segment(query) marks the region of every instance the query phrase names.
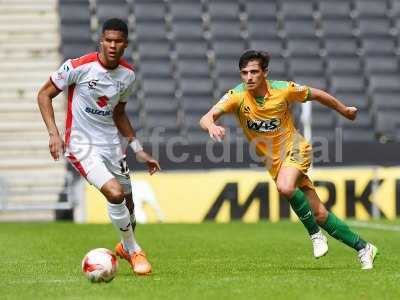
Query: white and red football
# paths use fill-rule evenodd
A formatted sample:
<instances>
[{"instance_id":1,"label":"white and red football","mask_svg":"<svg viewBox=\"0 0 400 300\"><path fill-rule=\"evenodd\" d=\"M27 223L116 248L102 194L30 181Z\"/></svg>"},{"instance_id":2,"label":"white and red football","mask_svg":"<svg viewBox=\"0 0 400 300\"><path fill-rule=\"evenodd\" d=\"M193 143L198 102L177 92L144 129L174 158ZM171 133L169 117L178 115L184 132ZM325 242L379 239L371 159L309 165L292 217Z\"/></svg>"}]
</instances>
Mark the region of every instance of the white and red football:
<instances>
[{"instance_id":1,"label":"white and red football","mask_svg":"<svg viewBox=\"0 0 400 300\"><path fill-rule=\"evenodd\" d=\"M97 248L88 252L84 257L82 261L82 271L87 279L92 282L110 282L115 276L117 272L118 266L118 262L116 257L113 252L107 249L103 248Z\"/></svg>"}]
</instances>

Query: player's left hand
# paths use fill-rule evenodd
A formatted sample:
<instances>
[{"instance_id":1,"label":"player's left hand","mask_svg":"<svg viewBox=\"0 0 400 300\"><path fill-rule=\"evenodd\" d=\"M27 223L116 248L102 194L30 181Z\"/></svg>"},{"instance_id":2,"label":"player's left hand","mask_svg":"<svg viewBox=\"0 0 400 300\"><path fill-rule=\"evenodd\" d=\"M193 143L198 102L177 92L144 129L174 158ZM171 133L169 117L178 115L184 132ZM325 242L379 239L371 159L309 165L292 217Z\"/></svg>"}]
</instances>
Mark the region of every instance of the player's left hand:
<instances>
[{"instance_id":1,"label":"player's left hand","mask_svg":"<svg viewBox=\"0 0 400 300\"><path fill-rule=\"evenodd\" d=\"M149 174L152 175L158 171L162 170L161 169L161 168L158 161L154 159L153 159L146 161L147 167L148 165Z\"/></svg>"},{"instance_id":2,"label":"player's left hand","mask_svg":"<svg viewBox=\"0 0 400 300\"><path fill-rule=\"evenodd\" d=\"M344 116L345 117L350 120L355 120L357 115L358 109L355 107L346 107L346 108L343 114Z\"/></svg>"},{"instance_id":3,"label":"player's left hand","mask_svg":"<svg viewBox=\"0 0 400 300\"><path fill-rule=\"evenodd\" d=\"M146 151L141 150L136 153L137 158L138 158L143 161L147 164L150 175L152 175L158 171L162 170L161 169L161 168L158 161L153 158L152 156L145 152Z\"/></svg>"}]
</instances>

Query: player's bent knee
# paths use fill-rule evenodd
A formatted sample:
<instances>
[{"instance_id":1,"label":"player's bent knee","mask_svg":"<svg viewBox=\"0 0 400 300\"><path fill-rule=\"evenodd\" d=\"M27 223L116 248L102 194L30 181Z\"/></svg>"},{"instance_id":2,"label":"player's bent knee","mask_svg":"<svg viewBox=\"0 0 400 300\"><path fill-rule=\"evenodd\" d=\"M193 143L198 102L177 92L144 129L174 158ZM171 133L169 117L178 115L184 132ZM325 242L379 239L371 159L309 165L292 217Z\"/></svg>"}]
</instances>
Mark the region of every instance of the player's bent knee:
<instances>
[{"instance_id":1,"label":"player's bent knee","mask_svg":"<svg viewBox=\"0 0 400 300\"><path fill-rule=\"evenodd\" d=\"M117 204L122 203L124 199L125 195L124 194L123 189L119 183L117 182L111 181L104 184L104 185L101 189L101 191L110 203Z\"/></svg>"},{"instance_id":2,"label":"player's bent knee","mask_svg":"<svg viewBox=\"0 0 400 300\"><path fill-rule=\"evenodd\" d=\"M278 183L277 185L277 189L280 195L287 199L291 198L293 195L295 191L296 187Z\"/></svg>"},{"instance_id":3,"label":"player's bent knee","mask_svg":"<svg viewBox=\"0 0 400 300\"><path fill-rule=\"evenodd\" d=\"M123 202L124 200L124 196L123 192L121 192L117 190L111 190L107 196L106 197L108 201L114 204L119 204Z\"/></svg>"}]
</instances>

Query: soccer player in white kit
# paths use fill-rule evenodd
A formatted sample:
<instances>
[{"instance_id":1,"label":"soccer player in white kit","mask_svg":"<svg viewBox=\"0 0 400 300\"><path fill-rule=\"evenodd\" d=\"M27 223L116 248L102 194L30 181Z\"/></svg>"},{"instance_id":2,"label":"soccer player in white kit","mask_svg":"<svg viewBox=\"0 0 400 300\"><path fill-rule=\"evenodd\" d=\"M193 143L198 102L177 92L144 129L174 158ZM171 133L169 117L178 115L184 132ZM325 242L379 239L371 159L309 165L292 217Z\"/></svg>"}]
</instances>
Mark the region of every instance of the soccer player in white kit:
<instances>
[{"instance_id":1,"label":"soccer player in white kit","mask_svg":"<svg viewBox=\"0 0 400 300\"><path fill-rule=\"evenodd\" d=\"M136 224L130 179L125 157L126 149L122 146L118 133L131 146L137 157L147 163L151 175L160 170L159 163L144 151L140 143L136 138L135 133L125 112L125 105L134 88L135 74L134 69L121 57L128 44L128 29L126 23L119 19L109 19L103 25L99 52L93 52L76 59L68 59L50 78L43 86L38 93L38 104L49 134L49 147L51 155L55 160L59 160L59 155L64 152L70 163L93 185L100 190L107 200L108 212L112 222L121 236L121 242L117 244L115 249L118 256L127 260L136 274L142 275L151 273L151 266L135 238L134 232ZM68 106L64 142L60 135L55 122L52 100L62 91L68 91Z\"/></svg>"}]
</instances>

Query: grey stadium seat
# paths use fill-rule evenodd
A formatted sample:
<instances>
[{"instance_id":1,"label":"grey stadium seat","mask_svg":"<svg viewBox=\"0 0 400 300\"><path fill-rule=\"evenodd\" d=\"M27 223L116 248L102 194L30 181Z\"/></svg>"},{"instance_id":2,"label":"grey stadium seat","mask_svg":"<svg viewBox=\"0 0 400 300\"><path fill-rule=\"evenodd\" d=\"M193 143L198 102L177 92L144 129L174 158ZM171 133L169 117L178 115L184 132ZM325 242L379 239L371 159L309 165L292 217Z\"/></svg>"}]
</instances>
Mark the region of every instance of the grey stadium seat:
<instances>
[{"instance_id":1,"label":"grey stadium seat","mask_svg":"<svg viewBox=\"0 0 400 300\"><path fill-rule=\"evenodd\" d=\"M393 55L391 56L387 56L383 55L385 56L370 56L366 57L365 62L365 69L368 74L399 74L399 63L397 57Z\"/></svg>"},{"instance_id":2,"label":"grey stadium seat","mask_svg":"<svg viewBox=\"0 0 400 300\"><path fill-rule=\"evenodd\" d=\"M176 88L175 83L173 79L165 78L148 78L148 79L142 81L142 88L146 96L147 94L151 95L174 95Z\"/></svg>"},{"instance_id":3,"label":"grey stadium seat","mask_svg":"<svg viewBox=\"0 0 400 300\"><path fill-rule=\"evenodd\" d=\"M99 24L103 24L107 19L114 18L119 18L125 21L127 21L130 13L130 8L126 0L115 0L111 2L112 1L102 0L97 0L96 9L96 13L99 20Z\"/></svg>"},{"instance_id":4,"label":"grey stadium seat","mask_svg":"<svg viewBox=\"0 0 400 300\"><path fill-rule=\"evenodd\" d=\"M170 11L174 20L201 20L202 16L202 5L200 1L175 0L171 0L170 3Z\"/></svg>"},{"instance_id":5,"label":"grey stadium seat","mask_svg":"<svg viewBox=\"0 0 400 300\"><path fill-rule=\"evenodd\" d=\"M224 0L208 0L208 11L211 17L211 20L224 19L237 19L238 21L239 9L238 2L236 1Z\"/></svg>"},{"instance_id":6,"label":"grey stadium seat","mask_svg":"<svg viewBox=\"0 0 400 300\"><path fill-rule=\"evenodd\" d=\"M178 104L174 97L156 96L148 96L150 97L145 97L144 103L144 107L146 111L148 114L155 113L163 113L163 112L171 114L176 113L176 112L178 108Z\"/></svg>"},{"instance_id":7,"label":"grey stadium seat","mask_svg":"<svg viewBox=\"0 0 400 300\"><path fill-rule=\"evenodd\" d=\"M65 59L72 58L76 58L91 52L96 51L97 47L93 42L87 41L88 42L63 43L62 48L62 52Z\"/></svg>"},{"instance_id":8,"label":"grey stadium seat","mask_svg":"<svg viewBox=\"0 0 400 300\"><path fill-rule=\"evenodd\" d=\"M320 52L320 44L318 39L312 38L292 38L287 40L287 50L290 56L319 56Z\"/></svg>"},{"instance_id":9,"label":"grey stadium seat","mask_svg":"<svg viewBox=\"0 0 400 300\"><path fill-rule=\"evenodd\" d=\"M353 37L354 28L351 19L322 19L321 22L322 32L325 38L326 37Z\"/></svg>"},{"instance_id":10,"label":"grey stadium seat","mask_svg":"<svg viewBox=\"0 0 400 300\"><path fill-rule=\"evenodd\" d=\"M217 59L220 57L232 57L238 59L238 57L245 49L245 45L244 41L240 40L235 40L225 41L215 40L213 44L215 54Z\"/></svg>"},{"instance_id":11,"label":"grey stadium seat","mask_svg":"<svg viewBox=\"0 0 400 300\"><path fill-rule=\"evenodd\" d=\"M200 78L181 78L180 83L181 89L183 94L188 95L209 95L213 88L212 82L210 78L206 77L202 78L198 77Z\"/></svg>"},{"instance_id":12,"label":"grey stadium seat","mask_svg":"<svg viewBox=\"0 0 400 300\"><path fill-rule=\"evenodd\" d=\"M392 91L380 91L378 92L372 93L373 100L376 108L380 111L389 111L396 112L400 115L400 97L398 92Z\"/></svg>"},{"instance_id":13,"label":"grey stadium seat","mask_svg":"<svg viewBox=\"0 0 400 300\"><path fill-rule=\"evenodd\" d=\"M178 66L178 70L181 77L197 77L195 76L205 77L209 75L209 68L208 63L206 59L206 57L202 58L180 58L177 62Z\"/></svg>"},{"instance_id":14,"label":"grey stadium seat","mask_svg":"<svg viewBox=\"0 0 400 300\"><path fill-rule=\"evenodd\" d=\"M251 38L249 42L250 48L260 50L266 51L271 54L270 55L274 56L278 56L282 55L283 51L283 43L281 39L279 38L270 38L272 37L265 39Z\"/></svg>"},{"instance_id":15,"label":"grey stadium seat","mask_svg":"<svg viewBox=\"0 0 400 300\"><path fill-rule=\"evenodd\" d=\"M284 28L285 36L290 39L291 38L298 37L296 38L302 37L306 37L311 38L316 36L316 31L315 27L314 22L312 19L306 20L300 20L294 19L292 20L286 20L284 23Z\"/></svg>"},{"instance_id":16,"label":"grey stadium seat","mask_svg":"<svg viewBox=\"0 0 400 300\"><path fill-rule=\"evenodd\" d=\"M139 53L141 58L155 58L153 59L165 58L169 57L170 51L170 46L168 42L164 40L160 40L156 41L142 41L138 43L138 47Z\"/></svg>"},{"instance_id":17,"label":"grey stadium seat","mask_svg":"<svg viewBox=\"0 0 400 300\"><path fill-rule=\"evenodd\" d=\"M269 63L269 71L268 75L270 79L279 80L287 80L288 74L287 75L288 68L287 66L288 62L285 58L281 57L273 56L271 59Z\"/></svg>"},{"instance_id":18,"label":"grey stadium seat","mask_svg":"<svg viewBox=\"0 0 400 300\"><path fill-rule=\"evenodd\" d=\"M292 19L307 18L311 19L313 15L313 3L310 1L301 0L297 0L295 1L284 1L281 5L281 12L283 15L285 19Z\"/></svg>"},{"instance_id":19,"label":"grey stadium seat","mask_svg":"<svg viewBox=\"0 0 400 300\"><path fill-rule=\"evenodd\" d=\"M202 21L200 20L174 20L173 24L172 25L172 31L176 40L194 40L198 39L199 40L203 39L203 34L204 36L202 25Z\"/></svg>"},{"instance_id":20,"label":"grey stadium seat","mask_svg":"<svg viewBox=\"0 0 400 300\"><path fill-rule=\"evenodd\" d=\"M352 75L347 75L341 74L343 75L335 75L331 77L331 87L332 91L336 93L339 92L361 92L366 90L367 88L364 79L361 74L357 75L358 74Z\"/></svg>"},{"instance_id":21,"label":"grey stadium seat","mask_svg":"<svg viewBox=\"0 0 400 300\"><path fill-rule=\"evenodd\" d=\"M92 41L91 22L91 13L88 0L72 0L68 1L64 0L59 2L60 28L61 39L62 41L61 50L65 59L79 57L96 49L96 44Z\"/></svg>"},{"instance_id":22,"label":"grey stadium seat","mask_svg":"<svg viewBox=\"0 0 400 300\"><path fill-rule=\"evenodd\" d=\"M378 111L376 114L375 131L378 137L381 141L394 140L400 141L400 137L398 112Z\"/></svg>"},{"instance_id":23,"label":"grey stadium seat","mask_svg":"<svg viewBox=\"0 0 400 300\"><path fill-rule=\"evenodd\" d=\"M219 79L218 84L218 90L219 90L221 95L229 90L234 88L239 84L241 83L241 80L238 73L237 75L227 76L225 76Z\"/></svg>"},{"instance_id":24,"label":"grey stadium seat","mask_svg":"<svg viewBox=\"0 0 400 300\"><path fill-rule=\"evenodd\" d=\"M229 58L221 58L215 61L215 68L218 75L219 76L233 76L238 74L239 72L238 62L237 59Z\"/></svg>"},{"instance_id":25,"label":"grey stadium seat","mask_svg":"<svg viewBox=\"0 0 400 300\"><path fill-rule=\"evenodd\" d=\"M359 29L361 37L379 37L383 36L384 37L389 36L390 26L390 22L388 19L384 18L379 18L377 19L363 19L359 20Z\"/></svg>"},{"instance_id":26,"label":"grey stadium seat","mask_svg":"<svg viewBox=\"0 0 400 300\"><path fill-rule=\"evenodd\" d=\"M178 130L178 124L176 112L170 113L163 112L159 113L154 112L150 114L146 114L145 123L145 127L150 130L155 128L160 129L160 128L168 131L172 131L174 132Z\"/></svg>"},{"instance_id":27,"label":"grey stadium seat","mask_svg":"<svg viewBox=\"0 0 400 300\"><path fill-rule=\"evenodd\" d=\"M170 61L167 59L156 59L152 58L150 59L141 59L140 62L139 69L144 78L148 78L167 77L171 76L172 69L171 68Z\"/></svg>"},{"instance_id":28,"label":"grey stadium seat","mask_svg":"<svg viewBox=\"0 0 400 300\"><path fill-rule=\"evenodd\" d=\"M136 24L135 28L137 35L137 36L139 43L142 41L162 40L166 40L166 28L164 23L163 22L142 20L144 21L136 22Z\"/></svg>"},{"instance_id":29,"label":"grey stadium seat","mask_svg":"<svg viewBox=\"0 0 400 300\"><path fill-rule=\"evenodd\" d=\"M303 58L291 58L289 62L289 64L290 74L294 76L309 75L315 75L324 76L324 67L323 60L318 57L311 57L305 58L301 57Z\"/></svg>"},{"instance_id":30,"label":"grey stadium seat","mask_svg":"<svg viewBox=\"0 0 400 300\"><path fill-rule=\"evenodd\" d=\"M324 19L333 19L331 18L340 19L345 19L350 17L351 7L351 3L350 1L334 0L320 0L322 1L318 1L319 5L319 11L321 14L321 18Z\"/></svg>"},{"instance_id":31,"label":"grey stadium seat","mask_svg":"<svg viewBox=\"0 0 400 300\"><path fill-rule=\"evenodd\" d=\"M133 7L134 11L134 14L137 21L158 21L162 22L164 19L166 13L164 1L160 0L161 1L134 1Z\"/></svg>"},{"instance_id":32,"label":"grey stadium seat","mask_svg":"<svg viewBox=\"0 0 400 300\"><path fill-rule=\"evenodd\" d=\"M76 24L77 23L90 24L90 20L91 16L89 1L87 0L60 0L58 4L59 9L59 13L61 25L68 23Z\"/></svg>"},{"instance_id":33,"label":"grey stadium seat","mask_svg":"<svg viewBox=\"0 0 400 300\"><path fill-rule=\"evenodd\" d=\"M352 55L348 56L340 56L336 57L334 56L330 56L327 61L327 69L329 73L329 74L333 75L350 74L362 74L363 71L361 61L358 56Z\"/></svg>"},{"instance_id":34,"label":"grey stadium seat","mask_svg":"<svg viewBox=\"0 0 400 300\"><path fill-rule=\"evenodd\" d=\"M215 20L211 22L210 27L213 38L214 39L222 40L233 39L241 39L240 26L240 22L239 24L238 20L234 19L235 20Z\"/></svg>"},{"instance_id":35,"label":"grey stadium seat","mask_svg":"<svg viewBox=\"0 0 400 300\"><path fill-rule=\"evenodd\" d=\"M193 40L179 41L179 40L175 42L175 44L176 50L179 57L180 58L203 58L207 53L207 45L205 41L199 40Z\"/></svg>"},{"instance_id":36,"label":"grey stadium seat","mask_svg":"<svg viewBox=\"0 0 400 300\"><path fill-rule=\"evenodd\" d=\"M205 114L216 101L214 99L211 90L209 93L205 93L201 95L189 95L191 94L186 95L185 92L182 97L182 106L184 110L185 114L190 114L197 115L200 120L201 116Z\"/></svg>"},{"instance_id":37,"label":"grey stadium seat","mask_svg":"<svg viewBox=\"0 0 400 300\"><path fill-rule=\"evenodd\" d=\"M377 74L375 75L371 75L369 79L370 83L370 87L373 92L385 92L392 91L400 92L400 87L399 83L400 81L400 77L398 74L397 76L381 74Z\"/></svg>"},{"instance_id":38,"label":"grey stadium seat","mask_svg":"<svg viewBox=\"0 0 400 300\"><path fill-rule=\"evenodd\" d=\"M382 37L378 38L363 38L362 43L362 47L366 55L392 55L396 52L395 51L396 48L394 39L390 37L384 38L385 37Z\"/></svg>"},{"instance_id":39,"label":"grey stadium seat","mask_svg":"<svg viewBox=\"0 0 400 300\"><path fill-rule=\"evenodd\" d=\"M249 19L247 28L248 28L249 37L250 39L261 38L269 40L271 37L276 38L278 35L278 24L276 20L264 19Z\"/></svg>"},{"instance_id":40,"label":"grey stadium seat","mask_svg":"<svg viewBox=\"0 0 400 300\"><path fill-rule=\"evenodd\" d=\"M359 18L378 17L386 17L387 11L386 1L362 0L356 0L355 3L355 9Z\"/></svg>"},{"instance_id":41,"label":"grey stadium seat","mask_svg":"<svg viewBox=\"0 0 400 300\"><path fill-rule=\"evenodd\" d=\"M352 56L357 55L358 51L357 41L353 38L328 38L330 39L325 39L325 45L328 56L328 57L332 55L337 56L346 56L350 55Z\"/></svg>"},{"instance_id":42,"label":"grey stadium seat","mask_svg":"<svg viewBox=\"0 0 400 300\"><path fill-rule=\"evenodd\" d=\"M246 0L245 3L246 11L248 15L248 19L266 19L270 20L276 18L277 14L277 5L275 1L255 0Z\"/></svg>"}]
</instances>

